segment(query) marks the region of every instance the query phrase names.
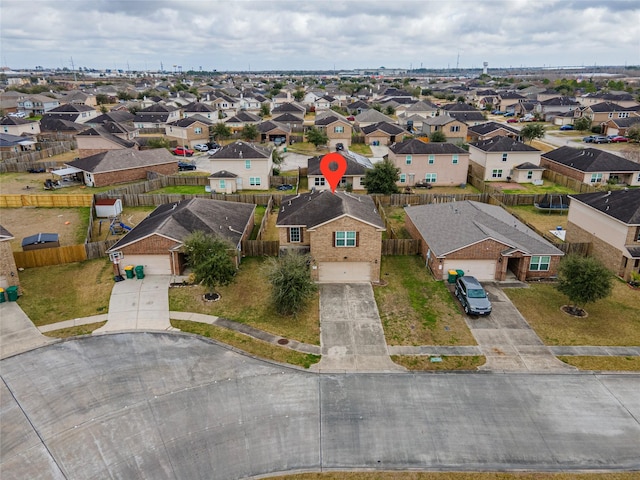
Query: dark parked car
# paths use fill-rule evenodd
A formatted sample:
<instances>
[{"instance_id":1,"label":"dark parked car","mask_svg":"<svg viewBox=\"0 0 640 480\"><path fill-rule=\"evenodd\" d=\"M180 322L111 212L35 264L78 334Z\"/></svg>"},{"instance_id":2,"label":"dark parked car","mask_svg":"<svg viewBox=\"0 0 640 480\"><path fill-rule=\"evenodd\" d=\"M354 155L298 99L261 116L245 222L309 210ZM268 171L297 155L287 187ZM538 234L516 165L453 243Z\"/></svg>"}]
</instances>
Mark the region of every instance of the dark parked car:
<instances>
[{"instance_id":1,"label":"dark parked car","mask_svg":"<svg viewBox=\"0 0 640 480\"><path fill-rule=\"evenodd\" d=\"M592 135L591 136L583 137L582 141L586 143L593 143L596 137L597 136Z\"/></svg>"},{"instance_id":2,"label":"dark parked car","mask_svg":"<svg viewBox=\"0 0 640 480\"><path fill-rule=\"evenodd\" d=\"M284 184L277 187L277 190L281 191L285 191L292 190L294 189L293 185L288 184Z\"/></svg>"},{"instance_id":3,"label":"dark parked car","mask_svg":"<svg viewBox=\"0 0 640 480\"><path fill-rule=\"evenodd\" d=\"M502 116L507 117L512 117L516 114L513 112L507 112Z\"/></svg>"},{"instance_id":4,"label":"dark parked car","mask_svg":"<svg viewBox=\"0 0 640 480\"><path fill-rule=\"evenodd\" d=\"M472 315L489 315L492 310L492 306L484 289L475 277L463 275L465 276L458 277L456 281L455 294L460 301L465 313Z\"/></svg>"},{"instance_id":5,"label":"dark parked car","mask_svg":"<svg viewBox=\"0 0 640 480\"><path fill-rule=\"evenodd\" d=\"M563 131L574 130L574 126L572 125L562 125L559 130Z\"/></svg>"},{"instance_id":6,"label":"dark parked car","mask_svg":"<svg viewBox=\"0 0 640 480\"><path fill-rule=\"evenodd\" d=\"M178 167L179 171L189 171L196 170L196 165L191 163L185 162L178 162Z\"/></svg>"},{"instance_id":7,"label":"dark parked car","mask_svg":"<svg viewBox=\"0 0 640 480\"><path fill-rule=\"evenodd\" d=\"M336 146L336 151L343 151L344 149L344 144L342 143L337 143Z\"/></svg>"}]
</instances>

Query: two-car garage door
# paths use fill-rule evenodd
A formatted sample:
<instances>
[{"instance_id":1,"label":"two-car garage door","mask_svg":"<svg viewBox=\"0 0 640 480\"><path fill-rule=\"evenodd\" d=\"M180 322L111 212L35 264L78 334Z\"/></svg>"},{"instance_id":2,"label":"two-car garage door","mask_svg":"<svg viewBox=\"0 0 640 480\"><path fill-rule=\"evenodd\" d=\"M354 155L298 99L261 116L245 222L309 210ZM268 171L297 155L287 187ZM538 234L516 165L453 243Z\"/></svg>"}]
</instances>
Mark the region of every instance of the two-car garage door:
<instances>
[{"instance_id":1,"label":"two-car garage door","mask_svg":"<svg viewBox=\"0 0 640 480\"><path fill-rule=\"evenodd\" d=\"M320 262L318 266L318 281L322 283L348 283L371 282L371 265L367 262Z\"/></svg>"},{"instance_id":2,"label":"two-car garage door","mask_svg":"<svg viewBox=\"0 0 640 480\"><path fill-rule=\"evenodd\" d=\"M448 270L464 270L465 275L476 277L479 280L495 280L496 260L445 260L443 267L443 278L447 278Z\"/></svg>"},{"instance_id":3,"label":"two-car garage door","mask_svg":"<svg viewBox=\"0 0 640 480\"><path fill-rule=\"evenodd\" d=\"M144 266L144 273L151 275L171 275L170 255L168 253L164 255L125 255L122 260L121 269L128 265L133 265L135 266L140 265Z\"/></svg>"}]
</instances>

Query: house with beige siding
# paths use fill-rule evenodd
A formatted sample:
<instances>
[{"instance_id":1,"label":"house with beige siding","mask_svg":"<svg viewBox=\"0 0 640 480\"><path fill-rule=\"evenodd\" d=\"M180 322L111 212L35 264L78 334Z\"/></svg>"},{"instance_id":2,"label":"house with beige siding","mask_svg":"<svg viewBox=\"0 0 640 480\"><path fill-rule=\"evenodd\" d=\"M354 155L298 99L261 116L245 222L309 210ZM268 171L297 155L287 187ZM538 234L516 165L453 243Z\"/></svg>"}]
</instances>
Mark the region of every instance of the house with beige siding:
<instances>
[{"instance_id":1,"label":"house with beige siding","mask_svg":"<svg viewBox=\"0 0 640 480\"><path fill-rule=\"evenodd\" d=\"M315 281L334 283L379 282L382 241L382 233L386 229L371 197L338 191L333 194L329 191L321 190L283 198L280 207L276 224L278 230L281 251L296 250L312 256L311 275Z\"/></svg>"},{"instance_id":2,"label":"house with beige siding","mask_svg":"<svg viewBox=\"0 0 640 480\"><path fill-rule=\"evenodd\" d=\"M352 125L346 118L339 114L330 110L319 114L318 114L314 123L315 127L325 132L329 140L328 145L330 149L335 148L337 143L341 143L346 147L351 145L352 130Z\"/></svg>"},{"instance_id":3,"label":"house with beige siding","mask_svg":"<svg viewBox=\"0 0 640 480\"><path fill-rule=\"evenodd\" d=\"M632 272L640 273L640 189L635 189L621 190L570 195L571 200L569 208L566 238L566 242L590 242L590 255L594 256L616 275L628 281Z\"/></svg>"},{"instance_id":4,"label":"house with beige siding","mask_svg":"<svg viewBox=\"0 0 640 480\"><path fill-rule=\"evenodd\" d=\"M181 119L165 124L165 136L170 140L177 141L177 145L187 145L192 147L193 145L207 143L209 140L209 127L211 123L208 119L197 115Z\"/></svg>"},{"instance_id":5,"label":"house with beige siding","mask_svg":"<svg viewBox=\"0 0 640 480\"><path fill-rule=\"evenodd\" d=\"M345 160L346 164L346 169L336 188L346 188L350 184L354 190L365 190L364 178L368 169L372 169L373 166L367 158L352 153L347 150L336 152L341 155ZM331 188L320 168L321 156L317 156L308 159L308 182L309 188L313 188L316 190L330 190Z\"/></svg>"},{"instance_id":6,"label":"house with beige siding","mask_svg":"<svg viewBox=\"0 0 640 480\"><path fill-rule=\"evenodd\" d=\"M25 135L38 135L40 132L40 124L37 122L22 118L10 116L5 116L0 119L0 132L18 136Z\"/></svg>"},{"instance_id":7,"label":"house with beige siding","mask_svg":"<svg viewBox=\"0 0 640 480\"><path fill-rule=\"evenodd\" d=\"M428 136L435 132L439 131L444 134L448 142L466 142L468 130L468 125L464 122L448 115L441 115L439 116L425 119L422 126L422 133Z\"/></svg>"},{"instance_id":8,"label":"house with beige siding","mask_svg":"<svg viewBox=\"0 0 640 480\"><path fill-rule=\"evenodd\" d=\"M523 183L530 183L536 180L541 180L543 168L539 168L541 151L531 146L508 137L498 136L489 139L469 144L469 160L473 175L487 181L519 181ZM516 175L516 168L528 164L534 167L527 170L531 175Z\"/></svg>"},{"instance_id":9,"label":"house with beige siding","mask_svg":"<svg viewBox=\"0 0 640 480\"><path fill-rule=\"evenodd\" d=\"M235 182L235 190L268 190L270 186L270 178L273 168L272 150L255 144L243 141L237 141L223 147L215 154L210 156L211 171L216 172L225 171L236 175ZM223 183L221 178L210 178L210 186L212 191L227 191L229 179L224 179Z\"/></svg>"},{"instance_id":10,"label":"house with beige siding","mask_svg":"<svg viewBox=\"0 0 640 480\"><path fill-rule=\"evenodd\" d=\"M388 158L394 165L400 169L400 178L396 185L403 187L413 187L417 184L421 185L427 183L434 186L457 185L466 183L469 163L469 153L456 145L449 143L424 142L417 139L409 139L391 146L389 150Z\"/></svg>"},{"instance_id":11,"label":"house with beige siding","mask_svg":"<svg viewBox=\"0 0 640 480\"><path fill-rule=\"evenodd\" d=\"M441 203L406 207L405 227L411 236L421 242L421 254L427 266L437 279L447 279L449 270L463 270L466 275L474 276L480 280L491 280L504 281L510 274L522 281L555 277L563 252L527 227L501 207L468 200L459 202Z\"/></svg>"},{"instance_id":12,"label":"house with beige siding","mask_svg":"<svg viewBox=\"0 0 640 480\"><path fill-rule=\"evenodd\" d=\"M123 135L118 135L109 131L108 127L118 127L119 124L108 123L103 125L99 125L85 130L76 135L76 139L79 157L86 157L111 150L134 149L140 148L136 141L123 138Z\"/></svg>"},{"instance_id":13,"label":"house with beige siding","mask_svg":"<svg viewBox=\"0 0 640 480\"><path fill-rule=\"evenodd\" d=\"M396 124L385 122L381 122L363 127L361 130L365 137L365 144L372 145L383 145L387 146L404 140L404 136L409 136L409 132Z\"/></svg>"},{"instance_id":14,"label":"house with beige siding","mask_svg":"<svg viewBox=\"0 0 640 480\"><path fill-rule=\"evenodd\" d=\"M640 186L640 164L606 151L594 148L577 148L564 146L541 155L540 166L578 180L583 183L594 185L605 184L610 181L617 184L625 184L631 186Z\"/></svg>"},{"instance_id":15,"label":"house with beige siding","mask_svg":"<svg viewBox=\"0 0 640 480\"><path fill-rule=\"evenodd\" d=\"M609 120L616 119L623 119L636 117L640 117L639 107L626 107L610 102L602 102L597 104L591 105L575 111L575 117L585 117L590 119L592 127L607 123Z\"/></svg>"}]
</instances>

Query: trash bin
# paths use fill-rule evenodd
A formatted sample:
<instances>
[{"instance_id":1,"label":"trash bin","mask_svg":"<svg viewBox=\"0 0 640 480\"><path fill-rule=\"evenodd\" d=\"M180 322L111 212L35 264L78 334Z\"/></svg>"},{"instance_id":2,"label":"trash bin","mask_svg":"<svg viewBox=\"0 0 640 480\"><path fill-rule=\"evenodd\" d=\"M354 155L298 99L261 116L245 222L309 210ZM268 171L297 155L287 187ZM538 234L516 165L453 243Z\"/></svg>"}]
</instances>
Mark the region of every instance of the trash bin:
<instances>
[{"instance_id":1,"label":"trash bin","mask_svg":"<svg viewBox=\"0 0 640 480\"><path fill-rule=\"evenodd\" d=\"M16 286L10 286L6 288L7 297L8 301L17 301L18 297L18 287Z\"/></svg>"},{"instance_id":2,"label":"trash bin","mask_svg":"<svg viewBox=\"0 0 640 480\"><path fill-rule=\"evenodd\" d=\"M287 151L287 147L285 146L283 150L285 154Z\"/></svg>"},{"instance_id":3,"label":"trash bin","mask_svg":"<svg viewBox=\"0 0 640 480\"><path fill-rule=\"evenodd\" d=\"M456 272L458 278L464 276L465 274L464 270L457 269Z\"/></svg>"},{"instance_id":4,"label":"trash bin","mask_svg":"<svg viewBox=\"0 0 640 480\"><path fill-rule=\"evenodd\" d=\"M139 265L135 267L135 274L137 279L143 279L145 275L144 274L144 267L141 265Z\"/></svg>"},{"instance_id":5,"label":"trash bin","mask_svg":"<svg viewBox=\"0 0 640 480\"><path fill-rule=\"evenodd\" d=\"M452 284L455 283L455 282L457 278L457 271L455 270L449 270L448 273L448 283Z\"/></svg>"},{"instance_id":6,"label":"trash bin","mask_svg":"<svg viewBox=\"0 0 640 480\"><path fill-rule=\"evenodd\" d=\"M4 303L6 300L5 301L5 296L4 289L2 288L0 288L0 303Z\"/></svg>"},{"instance_id":7,"label":"trash bin","mask_svg":"<svg viewBox=\"0 0 640 480\"><path fill-rule=\"evenodd\" d=\"M124 268L127 280L128 279L133 279L134 277L134 267L133 265L129 265Z\"/></svg>"}]
</instances>

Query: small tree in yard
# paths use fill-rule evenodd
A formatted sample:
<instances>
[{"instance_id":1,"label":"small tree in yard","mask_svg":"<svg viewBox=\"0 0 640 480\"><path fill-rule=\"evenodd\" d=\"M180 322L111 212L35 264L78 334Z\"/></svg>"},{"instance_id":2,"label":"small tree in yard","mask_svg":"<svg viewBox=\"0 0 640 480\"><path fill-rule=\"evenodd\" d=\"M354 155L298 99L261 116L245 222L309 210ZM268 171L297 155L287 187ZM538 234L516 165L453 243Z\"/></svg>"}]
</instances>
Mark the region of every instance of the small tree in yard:
<instances>
[{"instance_id":1,"label":"small tree in yard","mask_svg":"<svg viewBox=\"0 0 640 480\"><path fill-rule=\"evenodd\" d=\"M241 134L241 137L246 141L253 141L258 135L258 130L256 126L252 124L248 124L243 127Z\"/></svg>"},{"instance_id":2,"label":"small tree in yard","mask_svg":"<svg viewBox=\"0 0 640 480\"><path fill-rule=\"evenodd\" d=\"M438 130L433 132L432 132L429 137L430 142L446 142L447 140L446 136L445 135L442 131Z\"/></svg>"},{"instance_id":3,"label":"small tree in yard","mask_svg":"<svg viewBox=\"0 0 640 480\"><path fill-rule=\"evenodd\" d=\"M310 277L309 266L311 259L309 255L292 252L278 257L268 257L265 266L266 275L271 285L271 300L278 313L285 315L296 315L306 304L317 288Z\"/></svg>"},{"instance_id":4,"label":"small tree in yard","mask_svg":"<svg viewBox=\"0 0 640 480\"><path fill-rule=\"evenodd\" d=\"M204 298L209 299L217 298L215 287L227 285L233 281L236 273L236 266L230 251L235 251L232 245L222 239L200 231L194 231L184 242L184 250L187 255L187 265L191 267L196 282L203 285L208 291Z\"/></svg>"},{"instance_id":5,"label":"small tree in yard","mask_svg":"<svg viewBox=\"0 0 640 480\"><path fill-rule=\"evenodd\" d=\"M587 117L580 117L574 121L574 128L579 131L586 131L590 130L591 126L591 121L592 120Z\"/></svg>"},{"instance_id":6,"label":"small tree in yard","mask_svg":"<svg viewBox=\"0 0 640 480\"><path fill-rule=\"evenodd\" d=\"M583 316L583 307L587 304L609 296L612 289L612 274L596 259L592 257L582 257L570 254L561 261L558 271L558 282L557 289L568 297L571 304L566 310L570 315Z\"/></svg>"},{"instance_id":7,"label":"small tree in yard","mask_svg":"<svg viewBox=\"0 0 640 480\"><path fill-rule=\"evenodd\" d=\"M536 123L532 123L525 126L521 129L521 134L522 138L526 140L530 143L534 140L540 138L544 137L545 129L544 125Z\"/></svg>"},{"instance_id":8,"label":"small tree in yard","mask_svg":"<svg viewBox=\"0 0 640 480\"><path fill-rule=\"evenodd\" d=\"M640 124L635 124L628 128L626 132L626 136L630 139L637 142L640 142Z\"/></svg>"},{"instance_id":9,"label":"small tree in yard","mask_svg":"<svg viewBox=\"0 0 640 480\"><path fill-rule=\"evenodd\" d=\"M224 123L220 122L215 124L212 129L212 133L214 137L216 140L221 139L226 139L230 137L231 137L231 132L230 128L226 125Z\"/></svg>"},{"instance_id":10,"label":"small tree in yard","mask_svg":"<svg viewBox=\"0 0 640 480\"><path fill-rule=\"evenodd\" d=\"M318 148L321 145L325 145L328 141L328 137L326 133L322 130L318 129L314 127L310 127L306 132L307 140Z\"/></svg>"},{"instance_id":11,"label":"small tree in yard","mask_svg":"<svg viewBox=\"0 0 640 480\"><path fill-rule=\"evenodd\" d=\"M363 182L365 184L368 194L378 193L387 195L399 192L396 183L399 179L400 171L390 160L386 159L382 162L379 162L374 165L373 169L367 170Z\"/></svg>"}]
</instances>

